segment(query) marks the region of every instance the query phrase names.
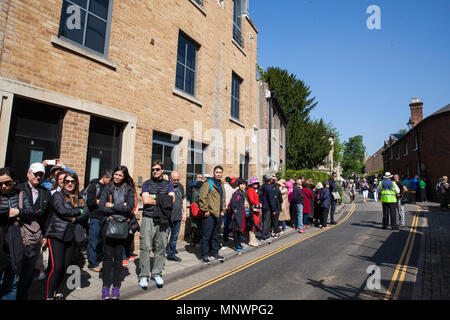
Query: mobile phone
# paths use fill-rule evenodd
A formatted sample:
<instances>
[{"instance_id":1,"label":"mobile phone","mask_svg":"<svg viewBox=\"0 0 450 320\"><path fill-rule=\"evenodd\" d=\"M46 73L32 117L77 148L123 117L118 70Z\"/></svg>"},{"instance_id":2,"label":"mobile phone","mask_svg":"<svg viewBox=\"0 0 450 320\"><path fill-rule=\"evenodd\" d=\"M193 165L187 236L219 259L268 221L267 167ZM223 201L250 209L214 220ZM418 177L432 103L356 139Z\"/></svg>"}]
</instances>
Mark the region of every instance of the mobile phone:
<instances>
[{"instance_id":1,"label":"mobile phone","mask_svg":"<svg viewBox=\"0 0 450 320\"><path fill-rule=\"evenodd\" d=\"M48 165L56 165L56 160L45 160Z\"/></svg>"}]
</instances>

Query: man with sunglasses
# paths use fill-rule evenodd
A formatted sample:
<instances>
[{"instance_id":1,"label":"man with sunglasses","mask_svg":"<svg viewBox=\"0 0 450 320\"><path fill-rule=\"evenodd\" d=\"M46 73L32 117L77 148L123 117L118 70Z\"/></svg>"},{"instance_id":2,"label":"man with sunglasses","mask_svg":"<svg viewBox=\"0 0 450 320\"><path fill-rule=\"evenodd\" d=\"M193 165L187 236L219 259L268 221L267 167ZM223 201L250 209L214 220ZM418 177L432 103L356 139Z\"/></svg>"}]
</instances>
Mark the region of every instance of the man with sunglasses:
<instances>
[{"instance_id":1,"label":"man with sunglasses","mask_svg":"<svg viewBox=\"0 0 450 320\"><path fill-rule=\"evenodd\" d=\"M31 164L27 173L27 181L17 187L23 192L23 202L24 214L18 217L23 221L27 223L31 223L31 221L37 221L40 226L42 234L45 234L46 222L49 211L51 196L50 191L41 185L45 174L45 168L40 162ZM23 266L22 277L23 289L18 291L18 299L27 299L27 292L32 282L33 276L33 272L36 261L41 253L41 248L39 245L37 248L25 247ZM47 239L42 239L42 247L46 247ZM24 292L24 296L20 298L20 292ZM19 281L19 288L21 284L21 281Z\"/></svg>"},{"instance_id":2,"label":"man with sunglasses","mask_svg":"<svg viewBox=\"0 0 450 320\"><path fill-rule=\"evenodd\" d=\"M152 163L151 172L152 177L143 183L141 194L144 206L140 229L140 263L139 286L145 290L148 288L148 278L150 274L150 251L155 246L154 261L151 271L152 279L154 279L158 288L162 288L163 284L162 272L165 262L165 252L167 244L168 232L168 225L164 224L159 224L155 222L156 214L155 209L158 197L162 195L170 195L174 201L175 197L174 189L170 182L163 179L163 175L164 171L162 162L157 160Z\"/></svg>"}]
</instances>

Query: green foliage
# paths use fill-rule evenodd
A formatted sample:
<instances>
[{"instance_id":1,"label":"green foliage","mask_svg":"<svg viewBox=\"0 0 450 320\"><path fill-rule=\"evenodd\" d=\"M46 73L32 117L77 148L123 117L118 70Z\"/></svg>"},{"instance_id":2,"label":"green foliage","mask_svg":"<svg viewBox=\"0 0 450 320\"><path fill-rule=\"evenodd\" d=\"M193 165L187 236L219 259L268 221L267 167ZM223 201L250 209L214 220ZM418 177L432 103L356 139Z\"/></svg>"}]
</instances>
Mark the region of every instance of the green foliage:
<instances>
[{"instance_id":1,"label":"green foliage","mask_svg":"<svg viewBox=\"0 0 450 320\"><path fill-rule=\"evenodd\" d=\"M275 97L280 104L288 120L287 133L287 159L286 163L288 169L298 169L313 168L321 164L332 148L328 140L330 135L322 119L318 121L313 121L309 119L309 113L318 105L314 98L310 98L311 92L310 88L301 80L297 79L294 74L289 74L286 70L282 70L276 67L270 67L265 71L261 71L262 77L268 84L270 89L275 93Z\"/></svg>"},{"instance_id":2,"label":"green foliage","mask_svg":"<svg viewBox=\"0 0 450 320\"><path fill-rule=\"evenodd\" d=\"M403 134L409 133L408 132L408 130L406 129L400 129L398 132L398 133Z\"/></svg>"},{"instance_id":3,"label":"green foliage","mask_svg":"<svg viewBox=\"0 0 450 320\"><path fill-rule=\"evenodd\" d=\"M291 179L296 180L297 180L299 176L303 176L306 180L311 179L313 180L313 184L315 185L319 182L323 182L326 181L331 178L331 175L325 172L316 171L312 170L295 170L289 169L285 171L277 173L277 178L280 179L284 179L287 181Z\"/></svg>"},{"instance_id":4,"label":"green foliage","mask_svg":"<svg viewBox=\"0 0 450 320\"><path fill-rule=\"evenodd\" d=\"M363 144L363 137L359 135L358 136L352 137L346 142L344 143L343 162L342 160L343 174L345 176L349 176L353 174L353 173L358 174L364 173L363 172L364 163L365 147Z\"/></svg>"}]
</instances>

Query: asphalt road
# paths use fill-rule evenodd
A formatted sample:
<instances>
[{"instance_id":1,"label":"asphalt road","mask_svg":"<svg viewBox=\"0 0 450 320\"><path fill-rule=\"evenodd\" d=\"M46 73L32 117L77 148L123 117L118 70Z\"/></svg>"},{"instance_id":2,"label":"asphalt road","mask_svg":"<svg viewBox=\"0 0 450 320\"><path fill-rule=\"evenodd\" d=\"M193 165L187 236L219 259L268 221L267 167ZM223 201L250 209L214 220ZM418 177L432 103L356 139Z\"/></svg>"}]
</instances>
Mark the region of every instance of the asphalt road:
<instances>
[{"instance_id":1,"label":"asphalt road","mask_svg":"<svg viewBox=\"0 0 450 320\"><path fill-rule=\"evenodd\" d=\"M340 224L330 229L316 234L303 241L289 246L289 243L297 242L300 236L296 234L291 235L278 245L277 252L265 258L257 258L265 255L256 251L245 260L234 259L233 264L234 272L228 273L224 266L218 266L214 272L203 269L192 281L192 286L204 283L214 275L217 279L202 286L192 289L184 283L177 288L179 293L182 286L185 293L177 298L189 300L304 300L369 299L373 300L392 299L412 299L416 277L421 236L420 225L415 229L413 223L420 220L414 218L418 207L408 204L405 209L406 225L398 231L386 230L381 229L381 202L376 203L371 200L365 204L358 197L350 216ZM245 265L251 258L253 262L250 266ZM178 292L172 288L171 294ZM348 205L347 212L352 208Z\"/></svg>"}]
</instances>

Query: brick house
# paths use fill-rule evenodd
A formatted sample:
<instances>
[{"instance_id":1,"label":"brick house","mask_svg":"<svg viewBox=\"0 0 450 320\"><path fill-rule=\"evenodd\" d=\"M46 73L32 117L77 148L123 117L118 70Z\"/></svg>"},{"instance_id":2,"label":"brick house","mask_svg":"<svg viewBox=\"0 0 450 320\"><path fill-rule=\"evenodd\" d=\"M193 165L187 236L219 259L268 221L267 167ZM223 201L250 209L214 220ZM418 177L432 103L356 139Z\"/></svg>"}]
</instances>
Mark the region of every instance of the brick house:
<instances>
[{"instance_id":1,"label":"brick house","mask_svg":"<svg viewBox=\"0 0 450 320\"><path fill-rule=\"evenodd\" d=\"M373 172L382 170L384 168L383 165L383 153L384 147L383 145L376 153L366 159L368 160L365 161L364 171L367 175Z\"/></svg>"},{"instance_id":2,"label":"brick house","mask_svg":"<svg viewBox=\"0 0 450 320\"><path fill-rule=\"evenodd\" d=\"M423 118L423 103L417 98L410 104L411 116L409 123L410 129L406 134L398 136L394 139L390 139L385 144L385 149L383 152L383 160L385 171L389 171L395 173L399 173L402 177L406 176L411 178L416 175L420 177L427 178L427 192L429 197L436 200L435 187L440 177L444 175L449 175L450 171L450 105L445 106L424 119Z\"/></svg>"},{"instance_id":3,"label":"brick house","mask_svg":"<svg viewBox=\"0 0 450 320\"><path fill-rule=\"evenodd\" d=\"M249 16L248 0L160 0L138 1L110 0L5 0L0 2L0 166L13 166L23 179L29 163L59 157L63 163L77 172L83 185L107 168L112 168L120 164L126 165L139 186L150 177L151 160L162 159L167 172L178 170L183 185L195 178L196 173L211 173L213 166L219 164L224 166L226 176L238 176L245 165L249 175L256 175L256 164L250 162L251 138L241 139L257 122L257 102L258 88L256 79L257 41L258 31ZM230 162L223 156L236 139L246 143L234 150Z\"/></svg>"}]
</instances>

